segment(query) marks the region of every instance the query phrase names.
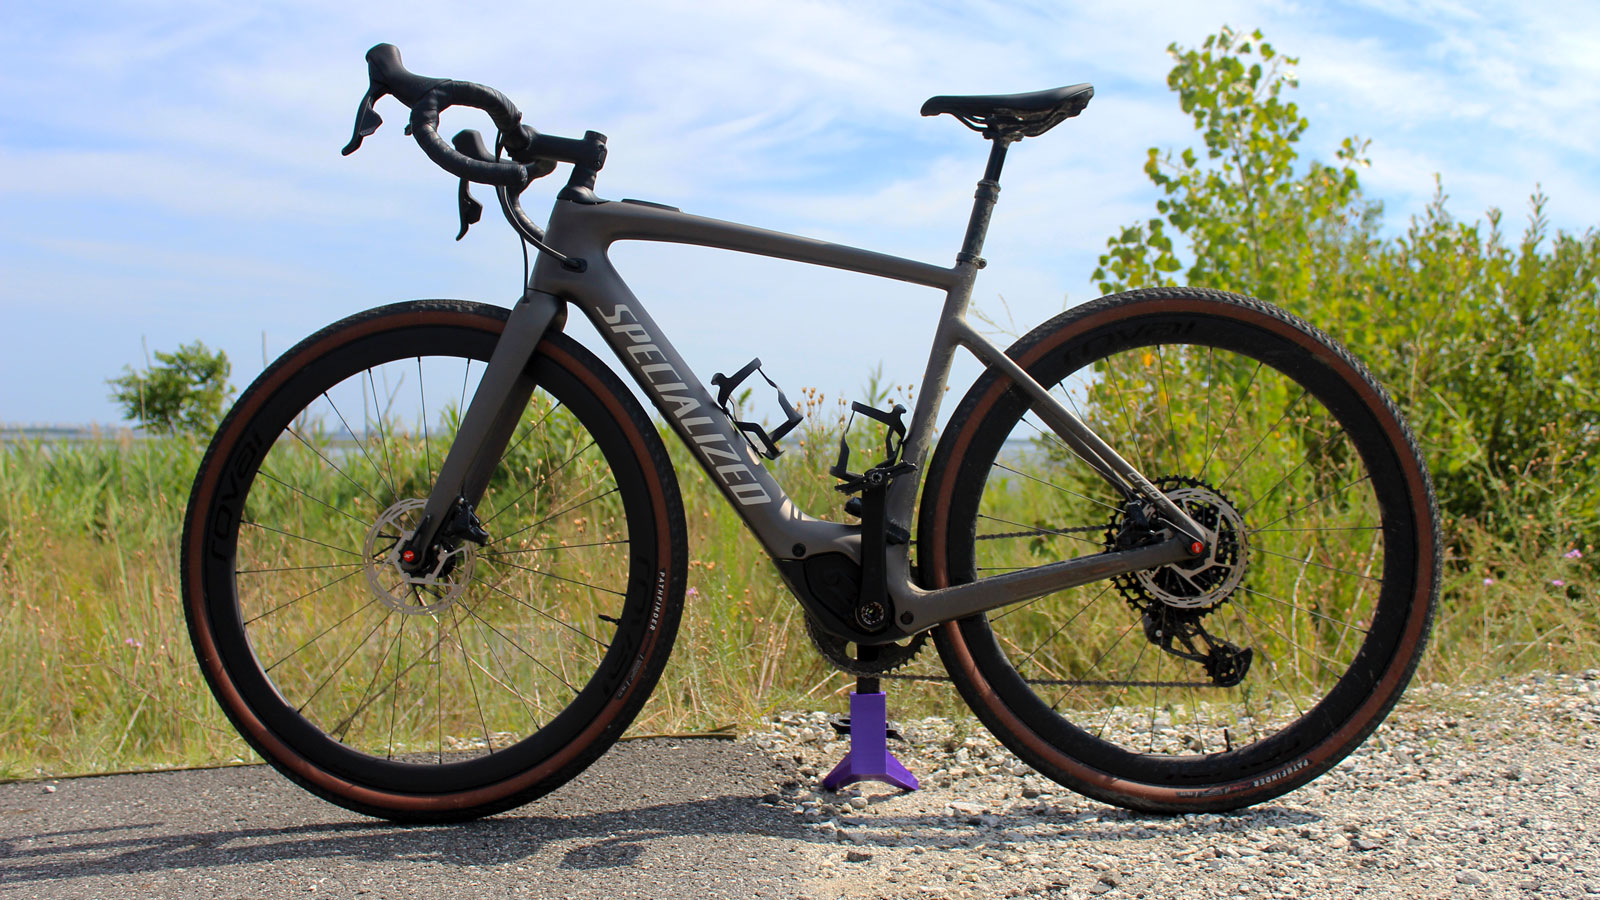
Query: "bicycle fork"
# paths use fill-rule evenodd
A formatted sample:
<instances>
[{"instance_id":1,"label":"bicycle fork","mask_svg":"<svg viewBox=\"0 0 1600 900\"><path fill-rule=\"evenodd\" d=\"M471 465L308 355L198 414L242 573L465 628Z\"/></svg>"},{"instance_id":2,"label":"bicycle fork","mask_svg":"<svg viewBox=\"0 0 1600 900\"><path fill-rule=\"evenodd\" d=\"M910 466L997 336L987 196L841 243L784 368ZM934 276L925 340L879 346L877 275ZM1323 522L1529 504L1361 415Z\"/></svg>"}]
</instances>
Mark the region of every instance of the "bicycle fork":
<instances>
[{"instance_id":1,"label":"bicycle fork","mask_svg":"<svg viewBox=\"0 0 1600 900\"><path fill-rule=\"evenodd\" d=\"M447 553L464 540L485 544L487 537L476 515L476 506L507 447L536 386L528 368L539 342L552 326L559 330L565 318L565 304L553 295L528 289L515 305L447 453L414 532L400 549L400 568L411 574L430 572L442 565Z\"/></svg>"}]
</instances>

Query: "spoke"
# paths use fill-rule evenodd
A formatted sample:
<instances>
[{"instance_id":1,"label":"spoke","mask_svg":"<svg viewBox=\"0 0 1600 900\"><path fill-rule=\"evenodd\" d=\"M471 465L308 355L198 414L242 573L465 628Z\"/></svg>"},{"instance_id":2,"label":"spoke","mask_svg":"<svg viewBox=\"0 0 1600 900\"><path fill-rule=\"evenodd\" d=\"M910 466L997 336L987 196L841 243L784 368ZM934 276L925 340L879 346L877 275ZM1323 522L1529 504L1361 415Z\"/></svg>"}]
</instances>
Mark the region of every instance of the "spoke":
<instances>
[{"instance_id":1,"label":"spoke","mask_svg":"<svg viewBox=\"0 0 1600 900\"><path fill-rule=\"evenodd\" d=\"M1130 625L1099 655L1085 674L1099 670L1099 665L1139 623L1135 623ZM1051 704L1051 710L1059 712L1059 705L1075 693L1078 686L1075 684L1064 694Z\"/></svg>"},{"instance_id":2,"label":"spoke","mask_svg":"<svg viewBox=\"0 0 1600 900\"><path fill-rule=\"evenodd\" d=\"M1264 493L1239 512L1241 516L1247 515L1253 509L1272 495L1281 486L1286 483L1303 468L1311 462L1309 455L1288 472L1281 477Z\"/></svg>"},{"instance_id":3,"label":"spoke","mask_svg":"<svg viewBox=\"0 0 1600 900\"><path fill-rule=\"evenodd\" d=\"M402 670L398 672L375 694L369 698L368 705L375 702L391 690L407 674L425 662L431 654L435 654L440 645L439 641L443 635L439 635L433 645L423 648L422 652L409 664ZM398 693L390 694L392 704L397 703ZM432 617L437 624L443 625L437 617ZM362 710L357 709L354 714L358 714ZM467 614L471 615L473 611L469 610Z\"/></svg>"},{"instance_id":4,"label":"spoke","mask_svg":"<svg viewBox=\"0 0 1600 900\"><path fill-rule=\"evenodd\" d=\"M496 465L496 469L516 450L536 432L541 431L544 424L563 404L558 401L552 405L538 421L530 424L521 438L503 452Z\"/></svg>"},{"instance_id":5,"label":"spoke","mask_svg":"<svg viewBox=\"0 0 1600 900\"><path fill-rule=\"evenodd\" d=\"M1111 372L1113 365L1112 358L1107 358L1107 376L1105 381L1109 381L1117 398L1121 413L1128 430L1127 433L1131 439L1139 434L1128 414L1127 403L1120 386L1120 379ZM1149 469L1143 456L1143 449L1137 439L1130 441L1139 464L1138 467L1141 471Z\"/></svg>"},{"instance_id":6,"label":"spoke","mask_svg":"<svg viewBox=\"0 0 1600 900\"><path fill-rule=\"evenodd\" d=\"M382 618L335 664L315 690L297 707L296 712L303 714L305 709L309 706L343 668L346 663L364 646L386 621L386 617Z\"/></svg>"},{"instance_id":7,"label":"spoke","mask_svg":"<svg viewBox=\"0 0 1600 900\"><path fill-rule=\"evenodd\" d=\"M424 436L425 456L426 471L432 474L433 470L431 459L431 445L428 427L428 419L425 394L425 382L423 377L421 356L416 357L418 375L419 397L419 403L421 414L421 423Z\"/></svg>"},{"instance_id":8,"label":"spoke","mask_svg":"<svg viewBox=\"0 0 1600 900\"><path fill-rule=\"evenodd\" d=\"M1129 682L1133 674L1152 645L1147 640L1140 648L1133 663L1127 669L1121 680L1123 683L1113 701L1107 706L1103 715L1100 727L1095 735L1097 739L1101 738L1117 707L1125 696L1129 688Z\"/></svg>"},{"instance_id":9,"label":"spoke","mask_svg":"<svg viewBox=\"0 0 1600 900\"><path fill-rule=\"evenodd\" d=\"M468 614L479 621L483 625L500 637L514 649L525 656L536 665L543 669L563 683L566 687L576 695L579 691L560 674L532 655L515 641L507 636L488 621L477 615L476 610L469 610Z\"/></svg>"},{"instance_id":10,"label":"spoke","mask_svg":"<svg viewBox=\"0 0 1600 900\"><path fill-rule=\"evenodd\" d=\"M360 573L358 569L317 587L279 605L263 612L241 623L247 626L256 622L306 598L349 579Z\"/></svg>"},{"instance_id":11,"label":"spoke","mask_svg":"<svg viewBox=\"0 0 1600 900\"><path fill-rule=\"evenodd\" d=\"M1153 701L1150 706L1150 715L1148 728L1149 740L1149 753L1153 754L1155 750L1156 715L1160 705L1160 689L1156 687ZM1155 680L1159 682L1163 663L1167 655L1164 651L1157 654Z\"/></svg>"},{"instance_id":12,"label":"spoke","mask_svg":"<svg viewBox=\"0 0 1600 900\"><path fill-rule=\"evenodd\" d=\"M298 440L327 465L371 499L376 506L382 509L385 505L363 485L354 479L340 467L333 462L303 436L292 426L286 426L285 431Z\"/></svg>"},{"instance_id":13,"label":"spoke","mask_svg":"<svg viewBox=\"0 0 1600 900\"><path fill-rule=\"evenodd\" d=\"M1357 631L1364 635L1368 634L1368 630L1348 621L1329 616L1315 610L1306 608L1268 593L1255 590L1246 586L1241 586L1241 591L1268 599L1290 608L1325 620L1345 628Z\"/></svg>"},{"instance_id":14,"label":"spoke","mask_svg":"<svg viewBox=\"0 0 1600 900\"><path fill-rule=\"evenodd\" d=\"M1331 565L1297 557L1266 549L1257 545L1254 549L1265 554L1290 560L1302 565L1310 565L1339 573L1353 576L1375 582L1381 581L1369 575Z\"/></svg>"},{"instance_id":15,"label":"spoke","mask_svg":"<svg viewBox=\"0 0 1600 900\"><path fill-rule=\"evenodd\" d=\"M372 467L380 479L386 481L392 495L396 495L397 491L392 480L387 479L383 471L372 458L367 451L365 437L358 437L328 393L324 391L322 395L333 410L348 434L350 434L357 444L357 448ZM363 406L364 417L366 412L364 401Z\"/></svg>"},{"instance_id":16,"label":"spoke","mask_svg":"<svg viewBox=\"0 0 1600 900\"><path fill-rule=\"evenodd\" d=\"M1315 650L1307 650L1296 642L1292 641L1276 628L1272 628L1272 623L1261 618L1255 611L1241 605L1237 608L1245 612L1245 618L1253 618L1271 633L1275 634L1287 644L1293 645L1295 650L1303 650L1316 660L1320 660L1332 673L1339 673L1338 664L1319 656ZM1294 711L1304 716L1306 710L1294 693L1283 684L1283 669L1278 668L1277 657L1268 656L1267 665L1272 666L1272 684L1278 685L1294 705ZM1245 633L1250 635L1251 644L1260 646L1250 627L1250 623L1240 618L1240 625L1245 626ZM1301 681L1310 684L1310 679L1301 675Z\"/></svg>"},{"instance_id":17,"label":"spoke","mask_svg":"<svg viewBox=\"0 0 1600 900\"><path fill-rule=\"evenodd\" d=\"M401 616L401 621L396 630L395 637L390 640L389 644L373 669L372 676L357 703L356 710L364 710L368 704L368 698L382 673L383 668L395 646L403 629L405 616ZM353 726L359 713L353 712L326 733L344 743L349 728Z\"/></svg>"},{"instance_id":18,"label":"spoke","mask_svg":"<svg viewBox=\"0 0 1600 900\"><path fill-rule=\"evenodd\" d=\"M494 683L500 686L508 693L520 700L529 714L529 720L537 724L538 718L534 713L534 709L548 717L553 718L536 697L532 701L512 684L513 680L508 668L494 648L493 642L485 635L484 645L501 673L502 678L497 678L480 665L479 669Z\"/></svg>"},{"instance_id":19,"label":"spoke","mask_svg":"<svg viewBox=\"0 0 1600 900\"><path fill-rule=\"evenodd\" d=\"M297 571L307 571L329 569L359 568L363 563L344 563L342 564L329 564L252 569L235 569L235 575L274 573Z\"/></svg>"},{"instance_id":20,"label":"spoke","mask_svg":"<svg viewBox=\"0 0 1600 900\"><path fill-rule=\"evenodd\" d=\"M1216 391L1216 382L1214 352L1214 347L1207 346L1207 376L1204 383L1205 407L1205 436L1202 446L1211 448L1211 431L1213 423L1213 408L1212 399Z\"/></svg>"},{"instance_id":21,"label":"spoke","mask_svg":"<svg viewBox=\"0 0 1600 900\"><path fill-rule=\"evenodd\" d=\"M1305 714L1294 691L1283 685L1282 672L1274 655L1267 655L1267 663L1273 674L1272 682L1282 689L1301 718ZM1262 646L1244 616L1260 619L1251 611L1239 604L1233 604L1237 620L1247 636L1251 646L1256 647ZM1252 720L1252 732L1259 738L1259 717L1248 708L1248 691L1240 691L1246 699L1246 709ZM1290 640L1274 629L1267 623L1263 622L1267 629L1298 649L1302 649L1297 643Z\"/></svg>"},{"instance_id":22,"label":"spoke","mask_svg":"<svg viewBox=\"0 0 1600 900\"><path fill-rule=\"evenodd\" d=\"M1156 348L1160 386L1160 394L1164 399L1162 404L1165 410L1173 461L1173 471L1179 471L1182 462L1181 450L1173 423L1171 406L1172 398L1165 371L1163 347L1157 343Z\"/></svg>"},{"instance_id":23,"label":"spoke","mask_svg":"<svg viewBox=\"0 0 1600 900\"><path fill-rule=\"evenodd\" d=\"M1326 666L1329 672L1342 676L1342 664L1323 655L1315 650L1289 638L1257 613L1246 606L1239 605L1246 617L1256 622L1289 645L1311 657ZM1275 672L1277 671L1276 660L1271 660ZM1302 676L1303 680L1310 681Z\"/></svg>"},{"instance_id":24,"label":"spoke","mask_svg":"<svg viewBox=\"0 0 1600 900\"><path fill-rule=\"evenodd\" d=\"M334 506L319 498L315 497L298 487L288 483L274 476L263 467L259 472L262 476L325 507L330 510L355 522L363 528L368 527L370 523L366 522L346 511Z\"/></svg>"},{"instance_id":25,"label":"spoke","mask_svg":"<svg viewBox=\"0 0 1600 900\"><path fill-rule=\"evenodd\" d=\"M270 527L251 520L241 519L241 525L247 525L295 539L303 541L352 556L361 557L361 554L355 551L339 547L301 535Z\"/></svg>"},{"instance_id":26,"label":"spoke","mask_svg":"<svg viewBox=\"0 0 1600 900\"><path fill-rule=\"evenodd\" d=\"M529 602L495 585L493 589L551 621L593 642L600 647L609 650L610 645L572 625L561 620L540 609ZM619 596L626 596L613 591L608 591Z\"/></svg>"},{"instance_id":27,"label":"spoke","mask_svg":"<svg viewBox=\"0 0 1600 900\"><path fill-rule=\"evenodd\" d=\"M1289 510L1277 518L1264 524L1261 528L1266 529L1295 515L1295 514L1323 503L1343 493L1358 484L1370 480L1370 472L1302 506Z\"/></svg>"},{"instance_id":28,"label":"spoke","mask_svg":"<svg viewBox=\"0 0 1600 900\"><path fill-rule=\"evenodd\" d=\"M555 519L602 499L614 493L619 493L620 488L615 487L606 492L575 504L508 534L490 543L499 543L510 539L540 526Z\"/></svg>"},{"instance_id":29,"label":"spoke","mask_svg":"<svg viewBox=\"0 0 1600 900\"><path fill-rule=\"evenodd\" d=\"M459 616L452 607L452 620L454 627L453 635L461 654L463 664L485 739L485 744L489 754L495 753L490 731L484 714L481 700L472 673L472 663L467 654L461 631Z\"/></svg>"},{"instance_id":30,"label":"spoke","mask_svg":"<svg viewBox=\"0 0 1600 900\"><path fill-rule=\"evenodd\" d=\"M1237 397L1233 408L1226 423L1217 433L1216 441L1211 446L1200 468L1200 479L1204 480L1209 463L1220 446L1238 411L1255 380L1263 364L1262 362L1258 361L1243 391Z\"/></svg>"},{"instance_id":31,"label":"spoke","mask_svg":"<svg viewBox=\"0 0 1600 900\"><path fill-rule=\"evenodd\" d=\"M584 453L591 447L596 445L596 441L590 441L590 443L577 451L552 470L544 475L538 482L528 487L503 508L499 509L481 525L485 528L508 510L512 508L525 496L549 482L552 477L561 471L574 460Z\"/></svg>"},{"instance_id":32,"label":"spoke","mask_svg":"<svg viewBox=\"0 0 1600 900\"><path fill-rule=\"evenodd\" d=\"M1085 603L1069 618L1058 626L1050 635L1039 642L1015 668L1019 668L1032 660L1039 650L1052 641L1069 625L1103 597L1113 586L1109 583Z\"/></svg>"},{"instance_id":33,"label":"spoke","mask_svg":"<svg viewBox=\"0 0 1600 900\"><path fill-rule=\"evenodd\" d=\"M1017 475L1021 477L1049 487L1062 493L1070 495L1111 510L1120 512L1120 508L1116 506L1067 488L1062 487L1047 480L1025 473L1001 463L995 462L994 467Z\"/></svg>"},{"instance_id":34,"label":"spoke","mask_svg":"<svg viewBox=\"0 0 1600 900\"><path fill-rule=\"evenodd\" d=\"M1302 399L1307 395L1307 391L1302 388L1301 392L1285 406L1283 411L1273 425L1264 430L1249 452L1241 459L1235 465L1219 482L1219 487L1225 487L1233 476L1257 451L1264 442L1288 416L1291 409Z\"/></svg>"},{"instance_id":35,"label":"spoke","mask_svg":"<svg viewBox=\"0 0 1600 900\"><path fill-rule=\"evenodd\" d=\"M388 481L392 496L398 501L397 480L394 475L394 467L388 445L386 428L383 416L383 411L379 409L378 395L372 375L372 371L370 367L365 371L372 395L374 412L377 422L380 440L380 445L388 472ZM365 416L366 410L362 410Z\"/></svg>"},{"instance_id":36,"label":"spoke","mask_svg":"<svg viewBox=\"0 0 1600 900\"><path fill-rule=\"evenodd\" d=\"M393 760L394 742L394 724L397 710L399 690L390 693L391 700L388 733L388 738L386 746L386 758ZM404 635L410 616L402 616L399 627L399 633L397 637L399 647L395 659L397 668L400 660L404 658Z\"/></svg>"},{"instance_id":37,"label":"spoke","mask_svg":"<svg viewBox=\"0 0 1600 900\"><path fill-rule=\"evenodd\" d=\"M554 550L571 550L596 547L623 545L631 543L627 538L618 540L602 541L580 544L565 544L505 551L486 551L481 555L492 558L523 554L539 553Z\"/></svg>"},{"instance_id":38,"label":"spoke","mask_svg":"<svg viewBox=\"0 0 1600 900\"><path fill-rule=\"evenodd\" d=\"M377 602L377 597L370 599L364 604L340 619L303 643L293 651L264 668L264 671L269 673L284 662L296 655L348 620L362 612Z\"/></svg>"}]
</instances>

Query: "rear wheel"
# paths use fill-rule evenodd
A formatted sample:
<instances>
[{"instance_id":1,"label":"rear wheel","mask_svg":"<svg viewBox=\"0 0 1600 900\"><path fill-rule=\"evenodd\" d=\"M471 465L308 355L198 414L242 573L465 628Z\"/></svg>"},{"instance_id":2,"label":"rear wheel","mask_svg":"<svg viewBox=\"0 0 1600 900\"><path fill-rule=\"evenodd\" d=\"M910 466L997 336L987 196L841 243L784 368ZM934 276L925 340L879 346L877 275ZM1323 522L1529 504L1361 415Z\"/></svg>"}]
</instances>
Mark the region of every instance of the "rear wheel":
<instances>
[{"instance_id":1,"label":"rear wheel","mask_svg":"<svg viewBox=\"0 0 1600 900\"><path fill-rule=\"evenodd\" d=\"M636 715L662 670L679 624L686 564L683 512L670 463L654 427L619 380L582 347L558 332L546 335L527 371L538 387L477 509L488 542L462 540L429 571L410 574L399 567L400 546L413 529L458 422L504 326L506 310L475 304L428 300L359 313L305 340L264 372L222 424L198 473L185 523L183 573L186 614L203 671L224 710L253 747L290 778L336 804L406 822L473 818L528 801L566 782L603 753Z\"/></svg>"},{"instance_id":2,"label":"rear wheel","mask_svg":"<svg viewBox=\"0 0 1600 900\"><path fill-rule=\"evenodd\" d=\"M1246 298L1207 291L1169 288L1112 296L1064 313L1023 338L1009 351L1034 377L1219 539L1205 559L1122 576L943 625L935 633L943 661L968 704L1007 746L1044 774L1091 797L1149 812L1234 809L1275 797L1316 777L1358 746L1395 704L1421 657L1437 593L1437 536L1431 483L1405 424L1369 375L1330 339L1286 313ZM989 373L973 387L953 417L932 462L920 520L919 560L924 581L937 587L1139 543L1152 537L1121 496L1062 444L1005 377Z\"/></svg>"}]
</instances>

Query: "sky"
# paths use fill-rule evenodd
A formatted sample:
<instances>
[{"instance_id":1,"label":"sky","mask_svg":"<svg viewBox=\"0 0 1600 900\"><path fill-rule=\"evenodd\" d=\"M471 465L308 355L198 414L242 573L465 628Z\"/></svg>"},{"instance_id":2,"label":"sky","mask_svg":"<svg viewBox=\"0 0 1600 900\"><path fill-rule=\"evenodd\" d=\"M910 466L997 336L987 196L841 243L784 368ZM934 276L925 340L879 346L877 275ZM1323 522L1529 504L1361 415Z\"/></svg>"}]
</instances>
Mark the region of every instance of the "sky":
<instances>
[{"instance_id":1,"label":"sky","mask_svg":"<svg viewBox=\"0 0 1600 900\"><path fill-rule=\"evenodd\" d=\"M1297 101L1310 122L1301 159L1329 160L1347 135L1371 139L1364 192L1385 205L1385 229L1394 234L1427 204L1439 174L1456 217L1472 221L1494 206L1520 232L1531 192L1542 186L1552 226L1576 233L1600 224L1600 5L1550 0L1384 0L1318 3L1277 0L1066 2L1027 0L888 2L830 0L472 4L303 0L255 3L6 0L0 21L0 308L8 325L0 359L0 425L117 423L106 380L194 339L227 351L240 389L302 336L358 310L413 297L457 297L510 305L520 293L521 252L494 209L458 244L454 182L401 133L405 110L389 98L378 107L388 123L352 157L340 157L367 82L363 53L376 42L396 43L411 71L490 84L511 97L538 131L562 135L605 132L611 150L598 193L663 202L691 212L951 265L988 145L950 118L920 118L918 108L932 94L1020 92L1090 81L1097 93L1084 114L1011 149L974 303L1018 332L1096 294L1089 275L1114 230L1152 215L1157 193L1140 170L1148 147L1188 147L1198 139L1165 83L1168 44L1195 47L1222 26L1261 30L1280 52L1299 57ZM792 397L804 386L855 400L877 366L897 386L920 379L941 296L924 288L720 251L634 243L613 248L619 270L704 382L757 356ZM523 203L539 221L564 179L564 171L530 188ZM447 113L441 131L492 127L471 110ZM951 383L957 397L977 370L963 363ZM586 321L568 329L594 346Z\"/></svg>"}]
</instances>

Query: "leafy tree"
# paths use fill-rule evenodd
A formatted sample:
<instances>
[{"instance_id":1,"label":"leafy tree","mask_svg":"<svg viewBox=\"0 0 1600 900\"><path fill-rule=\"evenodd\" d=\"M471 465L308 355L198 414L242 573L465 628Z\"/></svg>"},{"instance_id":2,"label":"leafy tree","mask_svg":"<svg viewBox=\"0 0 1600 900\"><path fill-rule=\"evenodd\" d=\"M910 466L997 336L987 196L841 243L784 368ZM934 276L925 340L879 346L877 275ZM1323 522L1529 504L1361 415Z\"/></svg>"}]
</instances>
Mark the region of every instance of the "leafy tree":
<instances>
[{"instance_id":1,"label":"leafy tree","mask_svg":"<svg viewBox=\"0 0 1600 900\"><path fill-rule=\"evenodd\" d=\"M138 421L141 426L160 433L187 431L206 433L215 429L234 390L227 382L232 367L223 350L211 351L200 341L182 345L174 353L155 351L156 363L138 371L124 366L124 374L107 382L114 388L111 397L121 405L126 419Z\"/></svg>"},{"instance_id":2,"label":"leafy tree","mask_svg":"<svg viewBox=\"0 0 1600 900\"><path fill-rule=\"evenodd\" d=\"M1600 236L1549 235L1542 194L1534 194L1528 228L1514 245L1501 235L1499 210L1488 211L1488 225L1459 223L1447 212L1443 187L1402 236L1386 239L1377 232L1381 207L1362 196L1357 171L1367 165L1366 142L1347 137L1332 164L1299 162L1298 144L1309 124L1286 94L1297 85L1293 58L1281 55L1256 32L1246 35L1224 28L1196 49L1168 48L1174 64L1167 81L1202 137L1200 150L1149 150L1144 172L1162 191L1154 216L1111 236L1093 277L1104 292L1180 283L1240 291L1291 309L1344 340L1375 372L1402 405L1430 460L1450 530L1459 533L1469 522L1532 550L1600 542L1600 365L1592 339L1600 322Z\"/></svg>"}]
</instances>

